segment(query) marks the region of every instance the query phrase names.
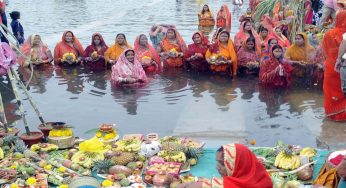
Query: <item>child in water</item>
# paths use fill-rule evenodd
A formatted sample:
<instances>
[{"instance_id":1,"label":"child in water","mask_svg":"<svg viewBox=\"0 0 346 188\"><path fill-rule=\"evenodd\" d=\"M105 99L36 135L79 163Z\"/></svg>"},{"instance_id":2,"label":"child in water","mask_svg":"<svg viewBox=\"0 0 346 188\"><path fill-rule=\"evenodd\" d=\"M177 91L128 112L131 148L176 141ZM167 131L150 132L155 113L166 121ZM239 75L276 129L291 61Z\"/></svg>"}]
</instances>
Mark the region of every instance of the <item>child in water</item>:
<instances>
[{"instance_id":1,"label":"child in water","mask_svg":"<svg viewBox=\"0 0 346 188\"><path fill-rule=\"evenodd\" d=\"M16 11L14 11L10 13L11 20L12 18L11 25L12 31L17 40L18 40L19 44L23 44L25 39L24 38L24 31L23 27L19 21L20 17L20 12Z\"/></svg>"}]
</instances>

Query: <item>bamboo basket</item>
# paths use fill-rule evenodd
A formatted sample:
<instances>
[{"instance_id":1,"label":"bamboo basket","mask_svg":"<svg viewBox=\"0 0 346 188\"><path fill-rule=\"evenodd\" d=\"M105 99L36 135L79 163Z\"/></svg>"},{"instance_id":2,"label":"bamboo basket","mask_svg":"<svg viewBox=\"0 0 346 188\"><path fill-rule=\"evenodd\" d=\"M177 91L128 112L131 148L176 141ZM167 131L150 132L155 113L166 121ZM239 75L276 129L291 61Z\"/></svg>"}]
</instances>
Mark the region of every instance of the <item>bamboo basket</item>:
<instances>
[{"instance_id":1,"label":"bamboo basket","mask_svg":"<svg viewBox=\"0 0 346 188\"><path fill-rule=\"evenodd\" d=\"M48 136L48 143L57 145L59 148L60 149L66 149L72 147L74 144L74 140L75 142L74 136L60 137L54 137Z\"/></svg>"},{"instance_id":2,"label":"bamboo basket","mask_svg":"<svg viewBox=\"0 0 346 188\"><path fill-rule=\"evenodd\" d=\"M82 177L78 177L72 180L70 184L67 186L70 188L74 188L83 187L85 186L90 187L101 188L101 184L100 183L96 178L88 176L84 176Z\"/></svg>"}]
</instances>

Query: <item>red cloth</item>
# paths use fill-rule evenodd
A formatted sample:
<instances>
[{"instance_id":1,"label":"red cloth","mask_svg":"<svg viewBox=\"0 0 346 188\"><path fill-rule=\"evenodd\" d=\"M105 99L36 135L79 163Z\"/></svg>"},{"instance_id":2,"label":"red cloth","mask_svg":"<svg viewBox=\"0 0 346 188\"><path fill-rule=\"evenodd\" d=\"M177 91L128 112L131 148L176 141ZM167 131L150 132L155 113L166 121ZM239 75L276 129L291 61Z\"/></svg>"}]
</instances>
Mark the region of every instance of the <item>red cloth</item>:
<instances>
[{"instance_id":1,"label":"red cloth","mask_svg":"<svg viewBox=\"0 0 346 188\"><path fill-rule=\"evenodd\" d=\"M290 85L291 83L291 74L293 69L291 65L283 60L279 60L273 56L272 51L271 49L270 52L270 58L261 63L260 68L259 78L261 83L269 86L276 87L286 87ZM280 76L276 70L276 68L280 65L280 61L285 74L285 76Z\"/></svg>"},{"instance_id":2,"label":"red cloth","mask_svg":"<svg viewBox=\"0 0 346 188\"><path fill-rule=\"evenodd\" d=\"M334 158L330 160L331 163L336 166L340 164L344 157L344 156L340 154L338 155Z\"/></svg>"},{"instance_id":3,"label":"red cloth","mask_svg":"<svg viewBox=\"0 0 346 188\"><path fill-rule=\"evenodd\" d=\"M236 159L234 165L233 171L231 176L227 176L223 178L223 182L224 188L251 188L249 187L256 188L254 187L263 188L272 188L273 186L271 179L265 168L261 162L257 158L254 153L253 153L245 146L241 144L235 144L236 152ZM228 167L231 165L224 164ZM224 152L228 152L225 149Z\"/></svg>"},{"instance_id":4,"label":"red cloth","mask_svg":"<svg viewBox=\"0 0 346 188\"><path fill-rule=\"evenodd\" d=\"M223 4L217 14L217 19L216 17L217 23L217 28L219 28L221 27L225 29L229 32L230 32L231 28L231 23L232 19L231 18L231 14L229 9L227 5L225 4Z\"/></svg>"},{"instance_id":5,"label":"red cloth","mask_svg":"<svg viewBox=\"0 0 346 188\"><path fill-rule=\"evenodd\" d=\"M85 61L85 65L89 68L96 69L101 69L106 68L106 62L105 64L104 54L108 47L105 42L101 34L100 33L96 33L92 35L92 38L91 45L88 46L85 50L83 54L83 56L84 58L89 57L91 57L91 54L96 51L98 55L103 56L98 59L100 60L89 62L90 61ZM100 39L100 42L101 48L99 51L97 48L94 44L94 39L97 35Z\"/></svg>"},{"instance_id":6,"label":"red cloth","mask_svg":"<svg viewBox=\"0 0 346 188\"><path fill-rule=\"evenodd\" d=\"M199 53L203 55L203 58L198 59L189 61L187 61L191 67L192 69L197 70L204 71L208 69L209 67L208 63L205 58L205 55L207 51L209 46L209 42L207 38L204 36L202 32L196 32L195 34L194 32L192 39L195 35L199 34L201 38L202 42L202 44L198 45L193 43L193 44L188 45L188 48L185 54L185 59L189 58L197 53Z\"/></svg>"},{"instance_id":7,"label":"red cloth","mask_svg":"<svg viewBox=\"0 0 346 188\"><path fill-rule=\"evenodd\" d=\"M341 10L336 16L335 28L328 31L324 36L322 43L322 47L324 54L326 58L325 64L324 81L323 87L324 93L324 103L325 113L327 118L332 119L336 121L346 121L346 99L342 91L341 86L340 74L334 70L334 68L338 54L339 47L342 40L342 36L346 31L346 10Z\"/></svg>"}]
</instances>

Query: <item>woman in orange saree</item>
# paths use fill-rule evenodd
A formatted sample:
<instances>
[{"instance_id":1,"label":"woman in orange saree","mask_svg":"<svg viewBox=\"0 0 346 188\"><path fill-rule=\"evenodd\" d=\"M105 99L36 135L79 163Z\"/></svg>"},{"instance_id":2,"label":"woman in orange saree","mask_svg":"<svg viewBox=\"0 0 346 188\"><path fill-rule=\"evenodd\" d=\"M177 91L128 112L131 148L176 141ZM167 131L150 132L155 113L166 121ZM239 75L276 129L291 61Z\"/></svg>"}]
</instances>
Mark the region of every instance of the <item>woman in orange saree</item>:
<instances>
[{"instance_id":1,"label":"woman in orange saree","mask_svg":"<svg viewBox=\"0 0 346 188\"><path fill-rule=\"evenodd\" d=\"M201 180L197 182L189 183L178 185L178 188L251 188L272 188L273 186L271 179L265 168L261 162L259 161L254 153L252 153L250 149L244 145L240 144L226 144L217 150L216 157L217 164L216 168L221 176L221 178L216 178L216 177L209 181Z\"/></svg>"},{"instance_id":2,"label":"woman in orange saree","mask_svg":"<svg viewBox=\"0 0 346 188\"><path fill-rule=\"evenodd\" d=\"M161 70L161 61L159 56L154 47L148 43L148 39L144 34L140 34L135 40L134 45L134 50L136 54L139 61L141 62L142 66L146 73L153 73L158 71Z\"/></svg>"},{"instance_id":3,"label":"woman in orange saree","mask_svg":"<svg viewBox=\"0 0 346 188\"><path fill-rule=\"evenodd\" d=\"M172 29L168 29L166 35L158 47L157 51L160 55L162 59L164 68L172 67L174 68L178 68L183 66L183 60L184 52L186 51L187 47L185 42L178 31L176 29L170 28Z\"/></svg>"},{"instance_id":4,"label":"woman in orange saree","mask_svg":"<svg viewBox=\"0 0 346 188\"><path fill-rule=\"evenodd\" d=\"M199 22L199 26L205 26L214 27L215 23L215 19L212 11L208 5L206 4L205 4L202 9L200 13L198 14Z\"/></svg>"},{"instance_id":5,"label":"woman in orange saree","mask_svg":"<svg viewBox=\"0 0 346 188\"><path fill-rule=\"evenodd\" d=\"M122 53L127 49L132 48L127 42L125 34L121 33L118 33L116 37L115 44L108 48L104 55L105 57L106 63L111 65L115 64Z\"/></svg>"},{"instance_id":6,"label":"woman in orange saree","mask_svg":"<svg viewBox=\"0 0 346 188\"><path fill-rule=\"evenodd\" d=\"M252 26L251 22L247 21L245 21L241 24L239 32L236 35L234 41L236 51L237 51L241 48L243 43L250 37L254 38L256 41L256 49L259 50L261 49L261 41L259 36L255 30Z\"/></svg>"},{"instance_id":7,"label":"woman in orange saree","mask_svg":"<svg viewBox=\"0 0 346 188\"><path fill-rule=\"evenodd\" d=\"M224 6L223 4L217 14L217 19L216 17L217 22L216 24L217 28L223 27L222 28L226 29L226 31L230 32L231 28L231 14L229 9L227 5L225 3Z\"/></svg>"},{"instance_id":8,"label":"woman in orange saree","mask_svg":"<svg viewBox=\"0 0 346 188\"><path fill-rule=\"evenodd\" d=\"M224 74L225 73L229 73L230 76L236 76L237 74L237 58L233 43L233 42L230 38L230 33L226 31L222 31L219 35L218 40L217 42L210 46L208 50L205 55L207 60L210 65L210 69L215 73L220 73Z\"/></svg>"},{"instance_id":9,"label":"woman in orange saree","mask_svg":"<svg viewBox=\"0 0 346 188\"><path fill-rule=\"evenodd\" d=\"M54 53L54 64L57 65L75 65L80 63L81 59L82 56L84 52L84 48L83 47L79 41L72 32L73 31L65 31L63 34L61 41L55 46Z\"/></svg>"},{"instance_id":10,"label":"woman in orange saree","mask_svg":"<svg viewBox=\"0 0 346 188\"><path fill-rule=\"evenodd\" d=\"M324 82L323 86L324 94L324 105L326 117L329 119L337 121L346 121L346 99L343 93L341 86L340 74L334 69L338 55L338 50L340 45L342 41L342 36L346 31L346 10L341 10L336 16L335 28L328 31L324 36L322 43L322 48L326 57L325 65Z\"/></svg>"},{"instance_id":11,"label":"woman in orange saree","mask_svg":"<svg viewBox=\"0 0 346 188\"><path fill-rule=\"evenodd\" d=\"M40 65L50 65L53 60L53 58L52 54L47 45L44 44L41 39L40 35L36 34L33 34L27 39L21 47L20 49L22 50L23 54L31 58L30 59L30 60L35 66ZM29 62L24 59L25 58L20 57L19 59L18 57L18 62L21 66L25 67L29 66Z\"/></svg>"},{"instance_id":12,"label":"woman in orange saree","mask_svg":"<svg viewBox=\"0 0 346 188\"><path fill-rule=\"evenodd\" d=\"M309 39L307 35L304 33L300 33L296 35L294 44L288 48L285 54L285 59L286 59L292 62L293 66L293 78L296 79L302 78L304 80L296 80L299 82L304 81L308 81L311 77L313 73L313 67L314 65L309 62L309 56L311 56L315 51L314 47L310 45Z\"/></svg>"},{"instance_id":13,"label":"woman in orange saree","mask_svg":"<svg viewBox=\"0 0 346 188\"><path fill-rule=\"evenodd\" d=\"M285 49L286 49L290 46L290 42L282 33L281 27L278 27L274 28L272 33L271 38L273 38L277 39L279 45L283 47Z\"/></svg>"}]
</instances>

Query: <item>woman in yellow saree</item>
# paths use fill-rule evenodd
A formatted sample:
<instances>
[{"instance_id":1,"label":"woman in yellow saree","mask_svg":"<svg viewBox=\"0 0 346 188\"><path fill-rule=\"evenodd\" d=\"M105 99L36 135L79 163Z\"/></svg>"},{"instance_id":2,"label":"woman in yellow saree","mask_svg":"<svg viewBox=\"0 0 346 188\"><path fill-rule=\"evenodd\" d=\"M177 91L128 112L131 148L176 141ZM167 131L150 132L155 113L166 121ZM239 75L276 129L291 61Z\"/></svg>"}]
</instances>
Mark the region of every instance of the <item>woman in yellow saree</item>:
<instances>
[{"instance_id":1,"label":"woman in yellow saree","mask_svg":"<svg viewBox=\"0 0 346 188\"><path fill-rule=\"evenodd\" d=\"M187 49L186 43L185 43L183 39L179 33L176 29L170 28L169 30L168 28L166 35L162 41L161 42L157 49L157 51L161 57L161 59L163 63L164 68L170 67L177 68L178 68L183 66L183 59L184 53Z\"/></svg>"},{"instance_id":2,"label":"woman in yellow saree","mask_svg":"<svg viewBox=\"0 0 346 188\"><path fill-rule=\"evenodd\" d=\"M118 35L117 33L115 44L108 48L105 53L104 56L107 64L115 64L121 54L127 49L132 48L127 42L125 34L121 33L119 33Z\"/></svg>"},{"instance_id":3,"label":"woman in yellow saree","mask_svg":"<svg viewBox=\"0 0 346 188\"><path fill-rule=\"evenodd\" d=\"M206 53L206 58L209 64L210 64L210 68L213 72L218 73L230 73L231 76L236 76L237 74L237 58L233 43L234 42L230 39L230 35L228 31L223 31L219 34L218 41L210 47Z\"/></svg>"},{"instance_id":4,"label":"woman in yellow saree","mask_svg":"<svg viewBox=\"0 0 346 188\"><path fill-rule=\"evenodd\" d=\"M199 21L199 25L201 26L205 26L214 27L215 23L215 19L212 11L208 5L206 3L203 7L203 8L199 14L198 15Z\"/></svg>"}]
</instances>

